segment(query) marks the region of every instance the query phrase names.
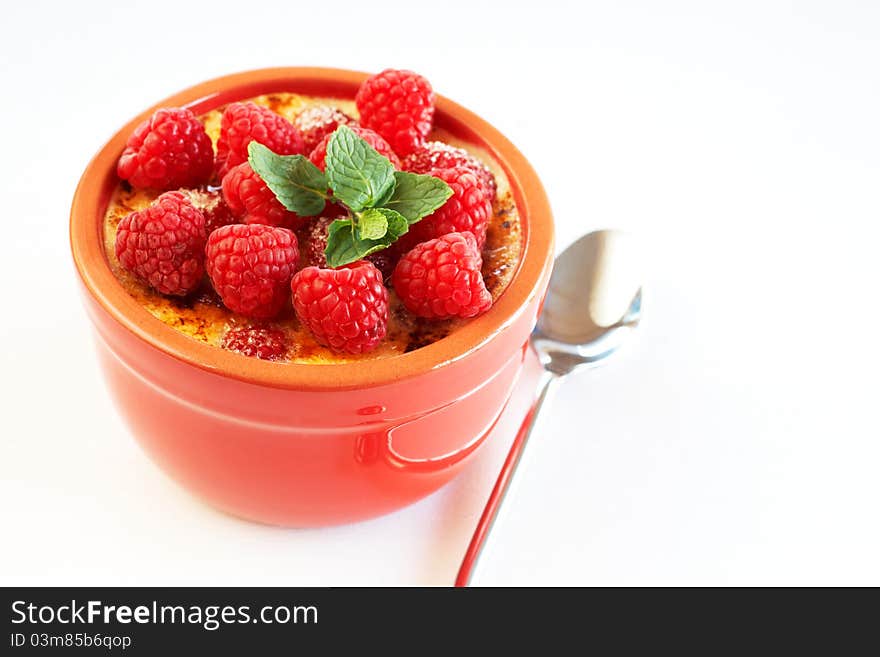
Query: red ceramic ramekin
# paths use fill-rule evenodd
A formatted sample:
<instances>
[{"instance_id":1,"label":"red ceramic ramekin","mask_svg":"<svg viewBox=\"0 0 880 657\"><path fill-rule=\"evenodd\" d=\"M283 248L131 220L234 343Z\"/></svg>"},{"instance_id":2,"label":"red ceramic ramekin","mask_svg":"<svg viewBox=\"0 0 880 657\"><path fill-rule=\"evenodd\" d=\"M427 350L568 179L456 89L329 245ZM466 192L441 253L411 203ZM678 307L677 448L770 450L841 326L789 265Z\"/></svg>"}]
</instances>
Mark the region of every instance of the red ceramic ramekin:
<instances>
[{"instance_id":1,"label":"red ceramic ramekin","mask_svg":"<svg viewBox=\"0 0 880 657\"><path fill-rule=\"evenodd\" d=\"M114 168L129 133L158 107L188 106L198 115L230 102L262 94L286 91L352 99L365 73L321 68L275 68L231 75L196 85L160 102L129 122L102 148L85 170L73 200L70 225L71 248L84 293L86 308L96 330L98 354L112 395L140 444L168 474L204 500L234 515L266 523L290 526L317 526L361 520L395 510L432 492L455 476L481 443L503 410L523 364L524 350L549 280L553 251L553 223L547 198L534 171L517 149L488 123L442 96L437 99L436 125L489 150L506 169L523 224L524 249L514 279L492 309L441 341L397 357L355 364L313 365L274 363L238 355L191 339L154 318L126 292L111 272L102 246L102 219L117 180Z\"/></svg>"}]
</instances>

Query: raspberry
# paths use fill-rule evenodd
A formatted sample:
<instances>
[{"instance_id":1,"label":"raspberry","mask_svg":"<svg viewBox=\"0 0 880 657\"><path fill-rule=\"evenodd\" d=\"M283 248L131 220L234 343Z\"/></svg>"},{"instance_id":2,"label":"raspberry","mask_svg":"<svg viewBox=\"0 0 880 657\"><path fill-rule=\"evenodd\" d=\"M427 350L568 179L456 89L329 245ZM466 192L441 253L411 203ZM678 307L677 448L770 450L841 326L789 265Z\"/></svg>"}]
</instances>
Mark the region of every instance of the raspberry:
<instances>
[{"instance_id":1,"label":"raspberry","mask_svg":"<svg viewBox=\"0 0 880 657\"><path fill-rule=\"evenodd\" d=\"M210 234L215 229L228 224L236 223L236 219L233 215L219 192L215 191L206 191L195 189L179 189L193 205L202 212L205 218L205 224L206 234Z\"/></svg>"},{"instance_id":2,"label":"raspberry","mask_svg":"<svg viewBox=\"0 0 880 657\"><path fill-rule=\"evenodd\" d=\"M221 347L250 357L254 357L264 360L274 361L283 359L287 351L286 335L283 331L276 329L256 327L234 328L225 334L221 343Z\"/></svg>"},{"instance_id":3,"label":"raspberry","mask_svg":"<svg viewBox=\"0 0 880 657\"><path fill-rule=\"evenodd\" d=\"M302 138L293 124L269 109L251 102L237 102L229 105L225 110L221 119L221 131L217 146L217 174L221 179L233 167L248 159L247 147L250 142L255 140L279 155L300 154L305 152Z\"/></svg>"},{"instance_id":4,"label":"raspberry","mask_svg":"<svg viewBox=\"0 0 880 657\"><path fill-rule=\"evenodd\" d=\"M315 267L307 267L296 274L291 281L293 305L299 320L308 327L318 342L336 351L358 354L374 348L386 335L388 316L388 291L383 285L381 272L369 262L362 260L338 269L326 269Z\"/></svg>"},{"instance_id":5,"label":"raspberry","mask_svg":"<svg viewBox=\"0 0 880 657\"><path fill-rule=\"evenodd\" d=\"M201 122L190 110L182 108L158 109L150 118L139 125L129 138L117 165L118 176L137 188L152 188L162 190L184 187L194 187L207 183L211 175L213 164L213 146Z\"/></svg>"},{"instance_id":6,"label":"raspberry","mask_svg":"<svg viewBox=\"0 0 880 657\"><path fill-rule=\"evenodd\" d=\"M405 158L402 162L403 170L424 175L434 169L460 167L469 168L479 177L489 191L490 200L494 200L497 190L496 180L490 169L480 160L463 149L438 141L428 142Z\"/></svg>"},{"instance_id":7,"label":"raspberry","mask_svg":"<svg viewBox=\"0 0 880 657\"><path fill-rule=\"evenodd\" d=\"M434 176L443 180L453 189L453 195L435 212L412 226L406 240L406 244L413 244L435 238L450 232L470 232L475 236L478 250L482 250L485 240L488 223L492 215L492 208L487 188L470 169L460 167L445 169L436 169L429 172Z\"/></svg>"},{"instance_id":8,"label":"raspberry","mask_svg":"<svg viewBox=\"0 0 880 657\"><path fill-rule=\"evenodd\" d=\"M325 250L327 245L329 225L334 221L336 217L317 217L307 226L301 234L303 241L302 250L304 258L304 262L309 266L313 266L325 269L327 265L326 261Z\"/></svg>"},{"instance_id":9,"label":"raspberry","mask_svg":"<svg viewBox=\"0 0 880 657\"><path fill-rule=\"evenodd\" d=\"M402 156L408 155L421 146L431 129L434 111L435 96L429 82L423 77L411 71L388 69L365 80L357 92L355 100L360 116L360 124L364 127L374 130L388 142L396 153Z\"/></svg>"},{"instance_id":10,"label":"raspberry","mask_svg":"<svg viewBox=\"0 0 880 657\"><path fill-rule=\"evenodd\" d=\"M162 294L183 296L197 288L204 273L204 251L206 236L204 215L181 192L167 192L158 197L151 205L144 210L133 212L121 220L117 228L115 253L122 266Z\"/></svg>"},{"instance_id":11,"label":"raspberry","mask_svg":"<svg viewBox=\"0 0 880 657\"><path fill-rule=\"evenodd\" d=\"M315 266L321 268L327 267L325 251L327 245L329 225L337 218L345 217L318 217L308 225L302 234L303 240L303 250L304 262L309 266ZM384 280L389 280L396 264L401 254L396 243L382 250L371 254L365 258L378 268L382 274Z\"/></svg>"},{"instance_id":12,"label":"raspberry","mask_svg":"<svg viewBox=\"0 0 880 657\"><path fill-rule=\"evenodd\" d=\"M222 181L222 193L227 205L234 216L249 224L254 223L294 228L301 222L299 216L285 208L262 179L246 161L228 170Z\"/></svg>"},{"instance_id":13,"label":"raspberry","mask_svg":"<svg viewBox=\"0 0 880 657\"><path fill-rule=\"evenodd\" d=\"M395 268L392 279L395 290L408 310L417 316L432 319L443 319L455 317L468 318L481 314L492 306L492 298L485 286L481 273L481 257L475 239L470 232L447 234L419 245L403 256Z\"/></svg>"},{"instance_id":14,"label":"raspberry","mask_svg":"<svg viewBox=\"0 0 880 657\"><path fill-rule=\"evenodd\" d=\"M351 125L356 124L355 120L341 111L333 107L325 105L307 107L295 117L294 124L302 135L306 152L311 152L322 140L326 136L332 133L340 125L344 124Z\"/></svg>"},{"instance_id":15,"label":"raspberry","mask_svg":"<svg viewBox=\"0 0 880 657\"><path fill-rule=\"evenodd\" d=\"M234 224L219 228L209 235L206 249L207 270L214 287L226 307L234 312L257 319L268 319L278 314L287 299L287 286L296 268L298 257L296 236L287 229L258 224Z\"/></svg>"},{"instance_id":16,"label":"raspberry","mask_svg":"<svg viewBox=\"0 0 880 657\"><path fill-rule=\"evenodd\" d=\"M363 139L380 154L389 159L395 169L400 169L400 160L392 149L388 142L375 132L371 130L357 126L349 126L354 133ZM327 146L333 133L331 133L322 139L309 156L310 161L323 171L325 168L325 161Z\"/></svg>"}]
</instances>

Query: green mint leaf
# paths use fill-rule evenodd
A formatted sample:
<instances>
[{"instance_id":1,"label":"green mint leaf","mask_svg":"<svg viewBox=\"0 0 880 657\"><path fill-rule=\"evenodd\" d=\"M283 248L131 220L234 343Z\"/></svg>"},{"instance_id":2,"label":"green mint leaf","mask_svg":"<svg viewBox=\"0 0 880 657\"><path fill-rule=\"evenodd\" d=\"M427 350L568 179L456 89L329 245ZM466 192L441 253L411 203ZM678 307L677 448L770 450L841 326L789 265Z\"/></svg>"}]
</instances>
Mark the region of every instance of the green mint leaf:
<instances>
[{"instance_id":1,"label":"green mint leaf","mask_svg":"<svg viewBox=\"0 0 880 657\"><path fill-rule=\"evenodd\" d=\"M409 223L406 218L397 211L383 207L371 209L370 212L377 212L383 214L387 223L387 233L394 236L394 241L409 231Z\"/></svg>"},{"instance_id":2,"label":"green mint leaf","mask_svg":"<svg viewBox=\"0 0 880 657\"><path fill-rule=\"evenodd\" d=\"M429 175L423 175L399 171L394 171L396 184L390 198L381 205L402 214L411 224L432 213L444 204L453 193L449 185L442 180Z\"/></svg>"},{"instance_id":3,"label":"green mint leaf","mask_svg":"<svg viewBox=\"0 0 880 657\"><path fill-rule=\"evenodd\" d=\"M368 209L360 218L361 223L367 215L382 214L387 225L385 234L376 239L366 239L358 235L361 229L356 230L351 220L347 219L337 219L329 226L327 246L324 253L329 267L336 268L357 261L372 253L382 250L391 244L408 231L408 223L405 217L394 211L386 208ZM377 219L368 219L367 222L373 222Z\"/></svg>"},{"instance_id":4,"label":"green mint leaf","mask_svg":"<svg viewBox=\"0 0 880 657\"><path fill-rule=\"evenodd\" d=\"M390 199L394 192L396 187L396 177L392 185L389 185L384 194L373 203L372 207L383 207L388 200Z\"/></svg>"},{"instance_id":5,"label":"green mint leaf","mask_svg":"<svg viewBox=\"0 0 880 657\"><path fill-rule=\"evenodd\" d=\"M355 212L371 207L384 198L387 191L395 182L393 166L388 159L381 155L347 126L342 125L333 133L328 144L325 162L326 175L335 197Z\"/></svg>"},{"instance_id":6,"label":"green mint leaf","mask_svg":"<svg viewBox=\"0 0 880 657\"><path fill-rule=\"evenodd\" d=\"M385 214L375 209L367 209L357 218L356 232L356 236L362 240L382 238L388 232L388 221Z\"/></svg>"},{"instance_id":7,"label":"green mint leaf","mask_svg":"<svg viewBox=\"0 0 880 657\"><path fill-rule=\"evenodd\" d=\"M278 155L260 143L253 141L248 145L248 161L255 172L260 176L283 206L301 216L305 217L318 215L324 208L328 196L327 192L329 185L325 174L302 155Z\"/></svg>"}]
</instances>

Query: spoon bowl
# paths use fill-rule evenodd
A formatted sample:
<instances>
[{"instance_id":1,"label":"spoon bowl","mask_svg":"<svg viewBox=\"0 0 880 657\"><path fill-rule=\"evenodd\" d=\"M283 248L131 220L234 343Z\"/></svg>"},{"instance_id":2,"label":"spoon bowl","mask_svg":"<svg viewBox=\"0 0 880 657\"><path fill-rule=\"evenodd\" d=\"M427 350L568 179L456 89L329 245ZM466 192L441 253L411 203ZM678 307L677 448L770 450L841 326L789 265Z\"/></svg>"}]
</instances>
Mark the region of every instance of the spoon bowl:
<instances>
[{"instance_id":1,"label":"spoon bowl","mask_svg":"<svg viewBox=\"0 0 880 657\"><path fill-rule=\"evenodd\" d=\"M595 366L619 349L629 338L641 320L641 261L630 237L621 231L603 230L584 235L567 248L556 260L543 309L531 338L532 345L545 369L560 376L588 366Z\"/></svg>"}]
</instances>

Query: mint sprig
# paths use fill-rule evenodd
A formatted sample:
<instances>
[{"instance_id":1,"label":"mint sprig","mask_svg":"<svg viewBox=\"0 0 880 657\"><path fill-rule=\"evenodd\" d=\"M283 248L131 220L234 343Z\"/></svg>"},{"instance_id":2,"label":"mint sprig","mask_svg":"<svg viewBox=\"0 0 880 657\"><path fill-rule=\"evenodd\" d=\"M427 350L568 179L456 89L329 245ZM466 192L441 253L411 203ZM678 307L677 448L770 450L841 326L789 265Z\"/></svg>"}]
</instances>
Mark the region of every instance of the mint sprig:
<instances>
[{"instance_id":1,"label":"mint sprig","mask_svg":"<svg viewBox=\"0 0 880 657\"><path fill-rule=\"evenodd\" d=\"M409 224L402 215L386 208L371 208L351 219L336 219L329 227L328 242L325 252L328 266L335 268L359 260L372 253L385 249L408 231Z\"/></svg>"},{"instance_id":2,"label":"mint sprig","mask_svg":"<svg viewBox=\"0 0 880 657\"><path fill-rule=\"evenodd\" d=\"M452 194L451 188L443 181L432 176L396 171L388 159L380 154L346 125L341 125L333 134L328 142L324 173L301 155L287 156L277 155L263 145L253 142L248 147L250 165L286 208L302 216L315 216L322 211L328 200L344 206L348 216L330 224L325 252L328 267L341 267L389 246L409 230L409 226L434 212L444 204Z\"/></svg>"}]
</instances>

